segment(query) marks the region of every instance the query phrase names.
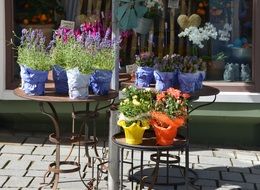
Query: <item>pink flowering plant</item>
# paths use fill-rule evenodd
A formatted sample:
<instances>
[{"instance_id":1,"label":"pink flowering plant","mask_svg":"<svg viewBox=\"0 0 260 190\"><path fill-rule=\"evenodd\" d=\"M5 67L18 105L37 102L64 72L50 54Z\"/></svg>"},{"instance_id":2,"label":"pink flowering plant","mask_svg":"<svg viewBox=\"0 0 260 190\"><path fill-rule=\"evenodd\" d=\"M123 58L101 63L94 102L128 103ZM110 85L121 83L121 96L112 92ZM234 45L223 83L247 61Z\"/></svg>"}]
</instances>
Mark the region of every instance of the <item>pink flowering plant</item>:
<instances>
[{"instance_id":1,"label":"pink flowering plant","mask_svg":"<svg viewBox=\"0 0 260 190\"><path fill-rule=\"evenodd\" d=\"M52 46L50 51L53 65L58 65L63 68L67 70L73 68L78 67L80 72L85 74L89 74L93 72L93 67L91 64L91 56L87 52L85 48L77 39L77 33L72 30L64 28L60 28L54 32L54 40L50 42Z\"/></svg>"}]
</instances>

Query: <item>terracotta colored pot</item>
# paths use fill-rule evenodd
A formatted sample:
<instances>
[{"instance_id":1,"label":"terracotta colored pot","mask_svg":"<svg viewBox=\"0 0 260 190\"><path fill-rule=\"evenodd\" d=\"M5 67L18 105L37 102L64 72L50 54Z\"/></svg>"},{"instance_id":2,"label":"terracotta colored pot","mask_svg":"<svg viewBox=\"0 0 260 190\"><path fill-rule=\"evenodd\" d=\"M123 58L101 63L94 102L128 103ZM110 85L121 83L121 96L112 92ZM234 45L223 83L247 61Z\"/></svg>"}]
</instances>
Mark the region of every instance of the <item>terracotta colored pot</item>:
<instances>
[{"instance_id":1,"label":"terracotta colored pot","mask_svg":"<svg viewBox=\"0 0 260 190\"><path fill-rule=\"evenodd\" d=\"M166 128L165 128L157 125L153 125L154 131L155 131L156 139L157 144L160 145L164 146L173 144L174 138L176 137L177 133L177 129L176 127L172 127L170 126Z\"/></svg>"},{"instance_id":2,"label":"terracotta colored pot","mask_svg":"<svg viewBox=\"0 0 260 190\"><path fill-rule=\"evenodd\" d=\"M152 119L151 118L150 123L153 127L155 132L156 137L156 141L158 145L166 146L169 145L173 144L174 140L175 136L176 138L178 128L184 125L185 123L185 117L181 117L175 118L173 119L168 117L166 114L158 112L153 112L151 113Z\"/></svg>"}]
</instances>

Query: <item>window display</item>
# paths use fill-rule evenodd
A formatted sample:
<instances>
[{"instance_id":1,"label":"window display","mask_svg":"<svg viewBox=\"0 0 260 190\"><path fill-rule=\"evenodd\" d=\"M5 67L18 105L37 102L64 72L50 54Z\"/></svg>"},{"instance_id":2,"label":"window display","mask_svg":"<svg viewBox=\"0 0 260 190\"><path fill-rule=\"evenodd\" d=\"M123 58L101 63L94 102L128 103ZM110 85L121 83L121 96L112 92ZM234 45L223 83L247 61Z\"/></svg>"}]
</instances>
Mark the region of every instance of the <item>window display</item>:
<instances>
[{"instance_id":1,"label":"window display","mask_svg":"<svg viewBox=\"0 0 260 190\"><path fill-rule=\"evenodd\" d=\"M123 71L126 66L134 64L136 55L139 55L144 52L152 52L157 58L161 59L165 56L175 54L183 56L195 56L206 62L206 80L209 81L231 83L231 82L250 83L254 82L252 75L254 68L254 63L252 62L253 52L253 45L252 41L253 31L253 0L143 0L132 0L128 2L119 1L119 7L115 14L118 21L121 33L120 64ZM112 1L94 0L58 0L54 1L50 0L13 0L13 5L14 13L13 17L14 23L14 30L18 35L22 28L34 28L42 29L49 39L47 41L51 39L53 31L60 25L61 20L66 20L75 21L75 28L79 28L82 23L100 22L104 27L111 26L112 10L111 12ZM14 69L14 76L18 76L19 68ZM129 3L134 5L129 7Z\"/></svg>"}]
</instances>

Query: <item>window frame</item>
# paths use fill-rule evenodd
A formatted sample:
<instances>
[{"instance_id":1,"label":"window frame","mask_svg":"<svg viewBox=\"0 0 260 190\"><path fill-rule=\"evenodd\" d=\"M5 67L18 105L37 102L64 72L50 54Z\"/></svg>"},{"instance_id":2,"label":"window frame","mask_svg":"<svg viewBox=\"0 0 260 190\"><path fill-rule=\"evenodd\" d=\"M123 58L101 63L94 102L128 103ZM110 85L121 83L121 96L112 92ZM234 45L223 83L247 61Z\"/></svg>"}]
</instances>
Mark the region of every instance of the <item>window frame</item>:
<instances>
[{"instance_id":1,"label":"window frame","mask_svg":"<svg viewBox=\"0 0 260 190\"><path fill-rule=\"evenodd\" d=\"M205 81L204 84L209 85L216 87L220 89L220 91L227 92L260 92L260 75L256 72L260 70L260 53L256 53L260 48L260 11L256 11L260 9L260 0L252 0L253 2L253 35L252 33L253 38L253 42L252 47L253 45L252 58L252 77L253 83L233 82L217 82ZM14 0L5 0L5 25L6 47L6 63L5 61L6 83L5 81L6 88L11 90L17 87L20 81L14 78L13 75L15 67L14 51L10 45L8 45L8 39L12 39L12 33L14 25L14 8L13 10Z\"/></svg>"},{"instance_id":2,"label":"window frame","mask_svg":"<svg viewBox=\"0 0 260 190\"><path fill-rule=\"evenodd\" d=\"M14 5L14 1L12 0L5 0L5 24L6 50L6 65L5 69L6 75L6 89L11 89L11 90L17 87L20 82L20 80L14 78L13 73L14 75L15 65L15 54L13 49L11 45L10 44L10 40L13 36L12 33L14 26L14 8L13 10Z\"/></svg>"}]
</instances>

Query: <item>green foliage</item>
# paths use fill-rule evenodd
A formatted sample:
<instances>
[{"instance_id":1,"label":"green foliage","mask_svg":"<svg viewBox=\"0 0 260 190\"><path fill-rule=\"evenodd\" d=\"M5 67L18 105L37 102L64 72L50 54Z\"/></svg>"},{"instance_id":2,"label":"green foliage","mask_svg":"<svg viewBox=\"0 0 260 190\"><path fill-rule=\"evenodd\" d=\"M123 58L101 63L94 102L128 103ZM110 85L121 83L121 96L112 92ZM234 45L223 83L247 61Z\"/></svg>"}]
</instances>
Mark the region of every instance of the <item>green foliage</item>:
<instances>
[{"instance_id":1,"label":"green foliage","mask_svg":"<svg viewBox=\"0 0 260 190\"><path fill-rule=\"evenodd\" d=\"M135 87L131 86L127 87L128 88L123 89L123 93L125 97L121 102L119 106L119 111L125 116L131 118L137 117L141 117L143 116L153 109L154 102L155 98L155 93L150 90L146 89L139 89Z\"/></svg>"},{"instance_id":2,"label":"green foliage","mask_svg":"<svg viewBox=\"0 0 260 190\"><path fill-rule=\"evenodd\" d=\"M37 70L47 71L50 70L51 66L50 56L45 52L44 51L40 51L35 48L27 49L29 48L18 47L18 56L17 60L18 64L24 65L32 69Z\"/></svg>"},{"instance_id":3,"label":"green foliage","mask_svg":"<svg viewBox=\"0 0 260 190\"><path fill-rule=\"evenodd\" d=\"M18 64L23 65L35 70L47 71L51 69L51 63L49 54L46 51L45 40L45 36L44 36L42 31L37 29L36 30L28 29L23 29L22 31L22 35L23 36L19 37L14 33L15 38L17 38L20 42L20 43L17 47L11 40L11 43L17 51L18 54L17 59Z\"/></svg>"},{"instance_id":4,"label":"green foliage","mask_svg":"<svg viewBox=\"0 0 260 190\"><path fill-rule=\"evenodd\" d=\"M183 94L180 90L172 88L170 88L166 90L168 91L164 91L157 94L157 100L155 104L155 111L167 114L168 116L172 118L180 116L187 116L187 109L189 104L188 99L190 96L187 94Z\"/></svg>"},{"instance_id":5,"label":"green foliage","mask_svg":"<svg viewBox=\"0 0 260 190\"><path fill-rule=\"evenodd\" d=\"M114 48L103 48L96 52L97 53L93 56L92 65L93 65L95 69L108 70L113 70L115 65L114 66L115 60L115 53L113 49Z\"/></svg>"},{"instance_id":6,"label":"green foliage","mask_svg":"<svg viewBox=\"0 0 260 190\"><path fill-rule=\"evenodd\" d=\"M140 53L140 55L136 55L135 59L135 63L139 66L144 67L153 67L155 63L155 57L153 53L151 52L142 52L144 53Z\"/></svg>"},{"instance_id":7,"label":"green foliage","mask_svg":"<svg viewBox=\"0 0 260 190\"><path fill-rule=\"evenodd\" d=\"M56 45L51 51L52 64L54 65L54 64L58 65L67 70L73 68L78 67L80 72L84 74L89 74L93 72L94 71L93 64L93 59L91 54L87 53L84 47L79 42L78 43L74 37L69 37L65 43L61 39L57 38L56 41Z\"/></svg>"}]
</instances>

